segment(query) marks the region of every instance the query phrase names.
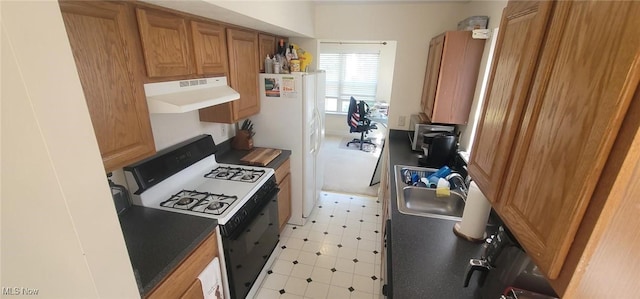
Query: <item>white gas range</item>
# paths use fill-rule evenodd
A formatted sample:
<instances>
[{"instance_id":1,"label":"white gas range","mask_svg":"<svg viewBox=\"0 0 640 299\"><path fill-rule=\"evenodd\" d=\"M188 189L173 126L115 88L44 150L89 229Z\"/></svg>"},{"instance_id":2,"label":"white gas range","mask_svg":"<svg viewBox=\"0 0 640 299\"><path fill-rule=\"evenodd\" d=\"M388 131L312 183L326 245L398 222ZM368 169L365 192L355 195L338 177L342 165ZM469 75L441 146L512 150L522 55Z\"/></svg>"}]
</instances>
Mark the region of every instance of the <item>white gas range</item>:
<instances>
[{"instance_id":1,"label":"white gas range","mask_svg":"<svg viewBox=\"0 0 640 299\"><path fill-rule=\"evenodd\" d=\"M217 163L214 155L210 155L186 169L141 192L134 192L132 198L133 204L169 211L216 219L220 225L225 225L232 217L269 179L274 174L274 170L269 168ZM127 184L135 190L142 190L136 181L133 171L125 171Z\"/></svg>"},{"instance_id":2,"label":"white gas range","mask_svg":"<svg viewBox=\"0 0 640 299\"><path fill-rule=\"evenodd\" d=\"M124 168L125 175L132 197L132 204L173 212L216 219L219 225L222 263L227 272L222 277L228 287L224 289L231 298L244 298L252 289L263 267L267 263L279 240L277 196L279 190L276 185L274 170L270 168L217 163L215 156L216 147L211 135L200 135L160 151L151 157Z\"/></svg>"}]
</instances>

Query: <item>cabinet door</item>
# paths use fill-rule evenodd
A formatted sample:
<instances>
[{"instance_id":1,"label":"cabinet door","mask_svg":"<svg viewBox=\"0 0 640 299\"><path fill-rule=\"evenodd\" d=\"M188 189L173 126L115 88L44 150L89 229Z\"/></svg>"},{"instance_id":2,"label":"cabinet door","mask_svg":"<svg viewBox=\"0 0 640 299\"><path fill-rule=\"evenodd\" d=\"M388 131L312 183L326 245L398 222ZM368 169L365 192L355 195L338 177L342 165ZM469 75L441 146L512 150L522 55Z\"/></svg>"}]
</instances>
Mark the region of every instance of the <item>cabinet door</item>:
<instances>
[{"instance_id":1,"label":"cabinet door","mask_svg":"<svg viewBox=\"0 0 640 299\"><path fill-rule=\"evenodd\" d=\"M177 298L181 298L181 296L193 296L193 290L189 291L193 286L198 276L214 258L218 256L217 236L215 232L210 235L178 265L153 289L147 298L152 299ZM185 297L188 298L198 298L196 297ZM202 293L201 288L199 293Z\"/></svg>"},{"instance_id":2,"label":"cabinet door","mask_svg":"<svg viewBox=\"0 0 640 299\"><path fill-rule=\"evenodd\" d=\"M240 99L232 102L235 121L259 113L260 103L258 93L258 75L259 71L258 46L258 34L254 32L249 32L240 30L228 29L227 35L229 51L230 67L230 85L240 93Z\"/></svg>"},{"instance_id":3,"label":"cabinet door","mask_svg":"<svg viewBox=\"0 0 640 299\"><path fill-rule=\"evenodd\" d=\"M519 2L512 1L508 3L503 13L489 81L481 115L472 149L469 166L469 173L487 198L494 204L498 199L498 194L501 189L504 170L509 159L513 143L534 71L548 22L553 2L549 1Z\"/></svg>"},{"instance_id":4,"label":"cabinet door","mask_svg":"<svg viewBox=\"0 0 640 299\"><path fill-rule=\"evenodd\" d=\"M182 17L168 13L146 8L136 8L137 14L138 24L147 70L148 77L152 78L157 77L180 76L189 75L194 73L194 61L187 28L187 21Z\"/></svg>"},{"instance_id":5,"label":"cabinet door","mask_svg":"<svg viewBox=\"0 0 640 299\"><path fill-rule=\"evenodd\" d=\"M97 140L106 170L111 171L155 153L155 148L149 118L149 114L143 89L141 64L141 58L135 45L135 23L132 9L125 4L114 2L73 2L61 1L60 5L66 29Z\"/></svg>"},{"instance_id":6,"label":"cabinet door","mask_svg":"<svg viewBox=\"0 0 640 299\"><path fill-rule=\"evenodd\" d=\"M550 279L555 279L559 273L583 216L639 81L640 26L633 8L638 6L634 1L560 1L556 5L522 121L515 143L514 153L505 176L505 191L501 197L498 212L534 261Z\"/></svg>"},{"instance_id":7,"label":"cabinet door","mask_svg":"<svg viewBox=\"0 0 640 299\"><path fill-rule=\"evenodd\" d=\"M204 297L203 291L202 289L202 285L199 279L196 279L189 287L180 297L180 299L203 299Z\"/></svg>"},{"instance_id":8,"label":"cabinet door","mask_svg":"<svg viewBox=\"0 0 640 299\"><path fill-rule=\"evenodd\" d=\"M191 25L197 74L202 75L226 75L228 71L228 67L227 46L225 30L223 26L215 24L192 21Z\"/></svg>"},{"instance_id":9,"label":"cabinet door","mask_svg":"<svg viewBox=\"0 0 640 299\"><path fill-rule=\"evenodd\" d=\"M423 87L423 93L421 103L424 112L431 123L433 110L440 69L440 65L442 57L442 53L444 48L445 34L442 34L432 39L429 46L429 50L426 74L425 75L425 81Z\"/></svg>"},{"instance_id":10,"label":"cabinet door","mask_svg":"<svg viewBox=\"0 0 640 299\"><path fill-rule=\"evenodd\" d=\"M260 72L265 72L264 62L267 55L273 58L274 54L276 50L276 39L274 36L262 34L259 34L259 44L260 52L259 54Z\"/></svg>"},{"instance_id":11,"label":"cabinet door","mask_svg":"<svg viewBox=\"0 0 640 299\"><path fill-rule=\"evenodd\" d=\"M279 186L280 190L278 194L278 204L279 226L281 232L284 228L291 215L291 175L287 174L280 184Z\"/></svg>"},{"instance_id":12,"label":"cabinet door","mask_svg":"<svg viewBox=\"0 0 640 299\"><path fill-rule=\"evenodd\" d=\"M227 29L227 42L229 62L229 80L230 86L240 93L240 100L234 101L199 110L200 120L209 122L234 123L241 119L246 118L259 112L260 108L260 102L258 88L259 59L258 34L255 32L251 32L235 29Z\"/></svg>"},{"instance_id":13,"label":"cabinet door","mask_svg":"<svg viewBox=\"0 0 640 299\"><path fill-rule=\"evenodd\" d=\"M435 123L456 124L466 125L467 123L472 104L485 42L484 40L473 39L470 31L451 31L445 33L444 46L440 52L441 43L438 41L435 51L440 54L439 72L437 74L437 86L435 86L435 102L429 97L429 104L428 109L432 110L431 117L431 122Z\"/></svg>"}]
</instances>

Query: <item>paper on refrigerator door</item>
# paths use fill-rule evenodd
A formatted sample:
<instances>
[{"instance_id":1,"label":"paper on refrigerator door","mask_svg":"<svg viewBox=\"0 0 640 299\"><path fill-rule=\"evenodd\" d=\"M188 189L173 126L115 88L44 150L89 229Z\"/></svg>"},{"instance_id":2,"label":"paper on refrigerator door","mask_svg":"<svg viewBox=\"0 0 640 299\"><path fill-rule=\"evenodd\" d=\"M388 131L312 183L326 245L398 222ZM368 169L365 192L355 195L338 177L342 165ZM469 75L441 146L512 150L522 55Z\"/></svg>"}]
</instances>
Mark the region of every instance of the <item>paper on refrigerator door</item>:
<instances>
[{"instance_id":1,"label":"paper on refrigerator door","mask_svg":"<svg viewBox=\"0 0 640 299\"><path fill-rule=\"evenodd\" d=\"M275 77L265 77L264 80L265 91L265 96L269 98L276 97L280 97L280 85L279 78Z\"/></svg>"},{"instance_id":2,"label":"paper on refrigerator door","mask_svg":"<svg viewBox=\"0 0 640 299\"><path fill-rule=\"evenodd\" d=\"M283 76L282 79L282 96L288 98L294 98L298 97L298 90L296 89L295 78L296 77L288 76Z\"/></svg>"},{"instance_id":3,"label":"paper on refrigerator door","mask_svg":"<svg viewBox=\"0 0 640 299\"><path fill-rule=\"evenodd\" d=\"M204 299L224 299L224 292L222 288L222 282L220 270L220 266L218 257L216 257L200 274L198 277L201 283Z\"/></svg>"}]
</instances>

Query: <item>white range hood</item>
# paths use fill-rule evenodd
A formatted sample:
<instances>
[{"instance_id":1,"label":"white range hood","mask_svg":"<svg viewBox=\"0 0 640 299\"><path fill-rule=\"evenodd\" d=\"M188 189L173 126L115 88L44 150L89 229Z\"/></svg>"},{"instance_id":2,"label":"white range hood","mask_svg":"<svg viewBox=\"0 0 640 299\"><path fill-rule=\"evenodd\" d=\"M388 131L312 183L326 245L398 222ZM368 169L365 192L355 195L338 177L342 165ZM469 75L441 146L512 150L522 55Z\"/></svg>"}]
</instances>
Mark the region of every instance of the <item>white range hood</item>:
<instances>
[{"instance_id":1,"label":"white range hood","mask_svg":"<svg viewBox=\"0 0 640 299\"><path fill-rule=\"evenodd\" d=\"M149 113L182 113L196 110L236 100L240 97L239 93L227 85L227 77L222 77L202 78L196 79L164 82L144 84L144 88L148 105Z\"/></svg>"}]
</instances>

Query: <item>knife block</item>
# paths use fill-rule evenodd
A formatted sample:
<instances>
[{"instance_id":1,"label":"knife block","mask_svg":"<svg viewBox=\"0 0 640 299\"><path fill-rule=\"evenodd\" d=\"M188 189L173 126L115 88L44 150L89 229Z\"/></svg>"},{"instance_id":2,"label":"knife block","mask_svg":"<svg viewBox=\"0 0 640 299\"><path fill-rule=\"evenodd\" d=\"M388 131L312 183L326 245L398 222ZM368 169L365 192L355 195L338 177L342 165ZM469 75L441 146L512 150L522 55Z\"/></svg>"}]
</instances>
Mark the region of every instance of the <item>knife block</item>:
<instances>
[{"instance_id":1,"label":"knife block","mask_svg":"<svg viewBox=\"0 0 640 299\"><path fill-rule=\"evenodd\" d=\"M245 130L238 130L235 137L233 139L231 144L232 148L239 150L249 150L253 149L253 140L249 131Z\"/></svg>"}]
</instances>

